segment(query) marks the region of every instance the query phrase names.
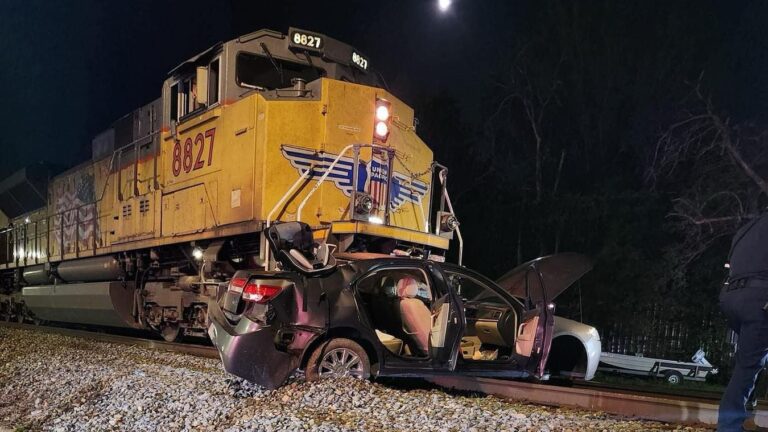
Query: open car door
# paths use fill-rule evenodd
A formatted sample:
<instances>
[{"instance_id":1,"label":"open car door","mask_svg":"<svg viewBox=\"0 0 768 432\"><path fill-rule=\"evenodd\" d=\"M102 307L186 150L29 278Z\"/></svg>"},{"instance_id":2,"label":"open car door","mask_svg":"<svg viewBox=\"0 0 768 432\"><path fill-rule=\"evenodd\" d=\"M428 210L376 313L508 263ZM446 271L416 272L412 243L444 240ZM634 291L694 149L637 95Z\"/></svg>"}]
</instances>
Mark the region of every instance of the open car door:
<instances>
[{"instance_id":1,"label":"open car door","mask_svg":"<svg viewBox=\"0 0 768 432\"><path fill-rule=\"evenodd\" d=\"M433 367L438 370L447 370L452 371L455 369L460 349L461 336L464 332L464 319L462 309L459 307L453 292L449 290L450 291L435 301L432 310L432 325L430 336L429 344Z\"/></svg>"},{"instance_id":2,"label":"open car door","mask_svg":"<svg viewBox=\"0 0 768 432\"><path fill-rule=\"evenodd\" d=\"M526 365L526 370L538 378L543 378L553 336L555 307L553 301L556 297L592 268L593 264L588 257L573 253L564 253L538 258L518 266L500 278L496 283L514 296L523 300L527 309L522 318L515 344L516 353L529 359Z\"/></svg>"}]
</instances>

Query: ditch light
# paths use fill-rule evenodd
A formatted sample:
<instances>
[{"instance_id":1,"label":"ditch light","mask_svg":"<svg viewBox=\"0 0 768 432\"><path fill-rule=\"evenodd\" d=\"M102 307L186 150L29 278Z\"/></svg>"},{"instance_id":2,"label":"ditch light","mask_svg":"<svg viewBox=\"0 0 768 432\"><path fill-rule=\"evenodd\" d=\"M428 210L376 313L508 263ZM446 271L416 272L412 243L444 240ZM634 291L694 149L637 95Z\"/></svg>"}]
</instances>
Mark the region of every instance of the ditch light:
<instances>
[{"instance_id":1,"label":"ditch light","mask_svg":"<svg viewBox=\"0 0 768 432\"><path fill-rule=\"evenodd\" d=\"M375 119L374 128L374 140L381 142L386 142L390 132L389 125L391 118L391 103L385 99L377 98L376 102L374 115Z\"/></svg>"}]
</instances>

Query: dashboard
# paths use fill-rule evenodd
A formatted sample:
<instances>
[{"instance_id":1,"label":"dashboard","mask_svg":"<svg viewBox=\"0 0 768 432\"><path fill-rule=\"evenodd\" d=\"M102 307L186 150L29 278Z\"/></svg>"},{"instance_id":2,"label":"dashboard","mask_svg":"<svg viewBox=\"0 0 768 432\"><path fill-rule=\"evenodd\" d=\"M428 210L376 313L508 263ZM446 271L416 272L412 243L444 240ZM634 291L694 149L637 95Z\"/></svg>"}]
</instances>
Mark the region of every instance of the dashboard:
<instances>
[{"instance_id":1,"label":"dashboard","mask_svg":"<svg viewBox=\"0 0 768 432\"><path fill-rule=\"evenodd\" d=\"M517 317L514 309L506 305L495 303L468 301L464 303L466 323L466 336L477 336L483 344L505 347L513 347L515 342L515 338L517 331Z\"/></svg>"}]
</instances>

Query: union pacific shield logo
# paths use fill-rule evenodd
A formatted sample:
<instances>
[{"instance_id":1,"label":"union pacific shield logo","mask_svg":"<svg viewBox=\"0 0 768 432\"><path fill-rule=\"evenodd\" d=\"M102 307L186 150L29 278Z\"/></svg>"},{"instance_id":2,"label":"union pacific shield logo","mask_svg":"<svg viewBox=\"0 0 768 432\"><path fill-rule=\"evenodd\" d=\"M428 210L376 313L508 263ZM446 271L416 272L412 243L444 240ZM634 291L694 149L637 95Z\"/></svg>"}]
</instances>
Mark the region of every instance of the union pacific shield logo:
<instances>
[{"instance_id":1,"label":"union pacific shield logo","mask_svg":"<svg viewBox=\"0 0 768 432\"><path fill-rule=\"evenodd\" d=\"M386 161L378 157L374 154L373 160L367 162L362 160L358 162L358 178L357 191L369 193L373 199L376 206L383 206L388 192L390 200L390 209L394 210L408 202L420 205L429 188L425 182L411 178L405 174L397 171L393 172L391 185L387 186L388 165ZM326 152L319 152L305 148L283 145L281 149L283 155L300 174L312 169L310 177L317 181L324 175L338 155ZM354 161L352 157L342 156L339 161L332 169L326 180L331 182L347 196L351 196L353 188L353 177Z\"/></svg>"}]
</instances>

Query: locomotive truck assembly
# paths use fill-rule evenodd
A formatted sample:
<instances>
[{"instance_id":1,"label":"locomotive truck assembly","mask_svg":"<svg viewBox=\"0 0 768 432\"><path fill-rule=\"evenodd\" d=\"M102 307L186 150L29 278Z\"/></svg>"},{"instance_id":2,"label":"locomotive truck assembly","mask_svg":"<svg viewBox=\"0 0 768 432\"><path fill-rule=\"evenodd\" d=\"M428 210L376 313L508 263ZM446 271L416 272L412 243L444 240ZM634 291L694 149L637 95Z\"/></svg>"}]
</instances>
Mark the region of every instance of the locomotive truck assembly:
<instances>
[{"instance_id":1,"label":"locomotive truck assembly","mask_svg":"<svg viewBox=\"0 0 768 432\"><path fill-rule=\"evenodd\" d=\"M7 320L51 321L154 330L170 341L186 334L204 336L208 323L208 305L238 270L260 268L272 271L277 267L262 234L274 221L302 221L312 226L316 237L334 245L338 252L391 253L396 250L440 259L458 226L445 188L446 170L434 161L432 151L416 134L413 110L383 88L367 57L355 48L321 34L291 28L287 35L265 29L213 46L175 67L163 83L161 97L124 116L92 140L92 159L53 177L43 165L23 169L0 183L0 209L11 221L0 232L0 316ZM433 196L439 196L440 206L432 206Z\"/></svg>"}]
</instances>

